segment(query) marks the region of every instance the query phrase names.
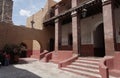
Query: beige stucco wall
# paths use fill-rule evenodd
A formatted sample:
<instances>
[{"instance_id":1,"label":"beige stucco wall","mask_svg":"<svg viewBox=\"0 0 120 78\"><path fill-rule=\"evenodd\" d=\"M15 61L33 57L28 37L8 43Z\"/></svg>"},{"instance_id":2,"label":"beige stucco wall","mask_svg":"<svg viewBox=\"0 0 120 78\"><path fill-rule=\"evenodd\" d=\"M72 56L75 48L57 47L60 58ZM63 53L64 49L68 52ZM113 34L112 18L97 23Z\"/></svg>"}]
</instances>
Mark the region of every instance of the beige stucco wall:
<instances>
[{"instance_id":1,"label":"beige stucco wall","mask_svg":"<svg viewBox=\"0 0 120 78\"><path fill-rule=\"evenodd\" d=\"M31 16L27 18L26 27L31 28L32 28L31 22L33 19L34 22L33 27L34 29L38 29L42 30L43 28L43 22L48 13L50 8L57 3L52 0L48 0L44 8L43 8L36 13Z\"/></svg>"}]
</instances>

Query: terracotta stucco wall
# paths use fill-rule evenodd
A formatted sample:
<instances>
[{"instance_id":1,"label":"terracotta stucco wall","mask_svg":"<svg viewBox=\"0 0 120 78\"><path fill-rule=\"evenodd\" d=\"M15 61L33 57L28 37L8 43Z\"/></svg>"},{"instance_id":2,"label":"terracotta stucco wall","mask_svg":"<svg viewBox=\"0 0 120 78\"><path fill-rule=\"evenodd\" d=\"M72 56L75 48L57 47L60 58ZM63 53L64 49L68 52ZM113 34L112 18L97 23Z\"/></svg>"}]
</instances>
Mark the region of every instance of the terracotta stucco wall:
<instances>
[{"instance_id":1,"label":"terracotta stucco wall","mask_svg":"<svg viewBox=\"0 0 120 78\"><path fill-rule=\"evenodd\" d=\"M3 48L5 44L20 44L21 42L25 42L27 44L28 48L28 49L32 49L33 47L33 45L32 46L30 45L34 43L33 42L33 40L35 40L39 42L40 46L44 49L48 49L49 45L48 47L49 40L50 38L54 38L54 34L53 36L54 30L53 32L54 28L53 27L49 27L42 30L38 30L24 27L15 26L11 24L0 23L0 49L1 49Z\"/></svg>"}]
</instances>

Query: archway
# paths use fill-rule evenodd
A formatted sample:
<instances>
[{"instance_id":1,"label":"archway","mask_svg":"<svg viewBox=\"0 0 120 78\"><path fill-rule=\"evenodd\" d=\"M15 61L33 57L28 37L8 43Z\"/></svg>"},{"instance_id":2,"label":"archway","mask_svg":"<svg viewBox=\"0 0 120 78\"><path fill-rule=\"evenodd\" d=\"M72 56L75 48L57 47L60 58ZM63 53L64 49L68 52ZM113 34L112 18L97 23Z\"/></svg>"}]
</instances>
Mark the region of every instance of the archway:
<instances>
[{"instance_id":1,"label":"archway","mask_svg":"<svg viewBox=\"0 0 120 78\"><path fill-rule=\"evenodd\" d=\"M105 55L105 47L104 34L104 30L103 23L99 24L93 34L94 34L94 56L100 57L104 57Z\"/></svg>"},{"instance_id":2,"label":"archway","mask_svg":"<svg viewBox=\"0 0 120 78\"><path fill-rule=\"evenodd\" d=\"M23 41L22 41L20 45L23 44L22 46L23 46L26 51L27 52L23 51L25 52L21 54L23 58L24 57L30 57L39 56L40 54L40 50L41 52L42 47L39 41L35 40L25 40Z\"/></svg>"},{"instance_id":3,"label":"archway","mask_svg":"<svg viewBox=\"0 0 120 78\"><path fill-rule=\"evenodd\" d=\"M27 56L27 45L23 42L21 42L20 45L20 57L22 58L26 58Z\"/></svg>"},{"instance_id":4,"label":"archway","mask_svg":"<svg viewBox=\"0 0 120 78\"><path fill-rule=\"evenodd\" d=\"M55 41L53 38L50 38L49 43L49 49L50 53L52 51L54 51L54 47Z\"/></svg>"},{"instance_id":5,"label":"archway","mask_svg":"<svg viewBox=\"0 0 120 78\"><path fill-rule=\"evenodd\" d=\"M36 52L40 53L41 47L40 43L36 40L33 40L32 43L32 49L33 53L38 53Z\"/></svg>"}]
</instances>

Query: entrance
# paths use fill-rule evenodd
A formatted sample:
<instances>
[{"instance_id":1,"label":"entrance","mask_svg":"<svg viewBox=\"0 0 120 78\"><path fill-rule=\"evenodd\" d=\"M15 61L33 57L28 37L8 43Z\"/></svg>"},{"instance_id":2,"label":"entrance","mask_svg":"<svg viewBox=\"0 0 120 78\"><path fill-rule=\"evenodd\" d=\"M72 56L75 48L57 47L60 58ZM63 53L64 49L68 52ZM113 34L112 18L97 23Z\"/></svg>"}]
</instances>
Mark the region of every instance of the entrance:
<instances>
[{"instance_id":1,"label":"entrance","mask_svg":"<svg viewBox=\"0 0 120 78\"><path fill-rule=\"evenodd\" d=\"M52 51L54 51L54 39L52 37L49 41L49 49L50 53Z\"/></svg>"},{"instance_id":2,"label":"entrance","mask_svg":"<svg viewBox=\"0 0 120 78\"><path fill-rule=\"evenodd\" d=\"M68 45L72 46L73 44L73 43L72 40L73 42L72 35L73 34L69 34L68 37Z\"/></svg>"},{"instance_id":3,"label":"entrance","mask_svg":"<svg viewBox=\"0 0 120 78\"><path fill-rule=\"evenodd\" d=\"M98 26L97 26L96 30L94 32L94 56L99 57L104 57L105 55L105 45L104 36L104 32L103 23L102 23Z\"/></svg>"},{"instance_id":4,"label":"entrance","mask_svg":"<svg viewBox=\"0 0 120 78\"><path fill-rule=\"evenodd\" d=\"M20 57L22 58L26 58L27 56L27 45L26 44L22 42L20 45L20 51L21 49Z\"/></svg>"}]
</instances>

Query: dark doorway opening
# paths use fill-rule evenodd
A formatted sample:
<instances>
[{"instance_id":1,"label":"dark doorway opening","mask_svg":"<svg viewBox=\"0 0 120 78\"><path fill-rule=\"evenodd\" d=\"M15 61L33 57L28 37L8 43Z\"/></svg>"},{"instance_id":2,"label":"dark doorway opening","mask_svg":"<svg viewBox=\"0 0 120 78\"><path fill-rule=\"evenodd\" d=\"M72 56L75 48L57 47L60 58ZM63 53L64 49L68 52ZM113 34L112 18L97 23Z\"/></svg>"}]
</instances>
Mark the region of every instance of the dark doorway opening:
<instances>
[{"instance_id":1,"label":"dark doorway opening","mask_svg":"<svg viewBox=\"0 0 120 78\"><path fill-rule=\"evenodd\" d=\"M20 45L20 57L22 58L26 58L27 56L27 46L23 41Z\"/></svg>"},{"instance_id":2,"label":"dark doorway opening","mask_svg":"<svg viewBox=\"0 0 120 78\"><path fill-rule=\"evenodd\" d=\"M96 29L94 32L94 56L99 57L104 57L105 55L105 45L104 36L104 32L103 23L101 23Z\"/></svg>"},{"instance_id":3,"label":"dark doorway opening","mask_svg":"<svg viewBox=\"0 0 120 78\"><path fill-rule=\"evenodd\" d=\"M52 37L49 41L49 49L50 53L52 51L54 51L54 42L55 44L54 40L55 41Z\"/></svg>"},{"instance_id":4,"label":"dark doorway opening","mask_svg":"<svg viewBox=\"0 0 120 78\"><path fill-rule=\"evenodd\" d=\"M72 33L68 35L68 45L72 46L73 44L73 42Z\"/></svg>"}]
</instances>

